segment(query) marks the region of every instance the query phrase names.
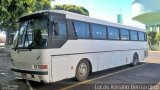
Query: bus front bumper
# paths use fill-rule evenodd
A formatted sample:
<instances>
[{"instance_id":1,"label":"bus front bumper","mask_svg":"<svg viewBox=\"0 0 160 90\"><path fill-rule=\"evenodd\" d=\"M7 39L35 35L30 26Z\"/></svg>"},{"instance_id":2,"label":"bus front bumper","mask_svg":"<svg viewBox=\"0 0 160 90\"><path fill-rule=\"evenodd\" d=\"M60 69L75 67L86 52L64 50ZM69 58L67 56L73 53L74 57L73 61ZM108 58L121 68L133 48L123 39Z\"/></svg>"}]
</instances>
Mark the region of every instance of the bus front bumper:
<instances>
[{"instance_id":1,"label":"bus front bumper","mask_svg":"<svg viewBox=\"0 0 160 90\"><path fill-rule=\"evenodd\" d=\"M16 76L17 79L23 79L35 81L40 82L42 81L48 83L49 82L47 78L45 77L48 77L48 71L35 71L25 70L13 68L11 68L11 72L12 70Z\"/></svg>"}]
</instances>

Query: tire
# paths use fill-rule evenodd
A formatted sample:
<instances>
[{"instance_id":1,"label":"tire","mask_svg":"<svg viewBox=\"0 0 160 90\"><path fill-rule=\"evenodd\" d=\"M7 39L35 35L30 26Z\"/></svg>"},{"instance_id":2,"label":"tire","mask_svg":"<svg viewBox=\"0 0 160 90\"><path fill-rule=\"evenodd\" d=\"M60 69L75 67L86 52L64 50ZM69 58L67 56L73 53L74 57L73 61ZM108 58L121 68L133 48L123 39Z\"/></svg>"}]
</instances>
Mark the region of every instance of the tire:
<instances>
[{"instance_id":1,"label":"tire","mask_svg":"<svg viewBox=\"0 0 160 90\"><path fill-rule=\"evenodd\" d=\"M137 66L139 62L139 59L137 54L135 53L133 57L132 67L133 66Z\"/></svg>"},{"instance_id":2,"label":"tire","mask_svg":"<svg viewBox=\"0 0 160 90\"><path fill-rule=\"evenodd\" d=\"M86 80L89 75L90 68L89 63L88 61L84 59L85 60L81 60L78 64L76 70L76 75L75 76L78 81L82 81Z\"/></svg>"}]
</instances>

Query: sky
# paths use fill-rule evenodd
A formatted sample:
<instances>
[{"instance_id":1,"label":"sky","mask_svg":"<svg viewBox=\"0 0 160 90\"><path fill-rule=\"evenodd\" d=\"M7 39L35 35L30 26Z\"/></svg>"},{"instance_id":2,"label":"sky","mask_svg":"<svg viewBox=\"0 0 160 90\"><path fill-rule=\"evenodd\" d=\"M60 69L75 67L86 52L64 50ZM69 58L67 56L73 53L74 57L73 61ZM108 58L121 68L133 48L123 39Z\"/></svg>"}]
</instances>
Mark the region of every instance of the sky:
<instances>
[{"instance_id":1,"label":"sky","mask_svg":"<svg viewBox=\"0 0 160 90\"><path fill-rule=\"evenodd\" d=\"M132 3L131 5L132 1L133 0L55 0L51 2L51 5L54 6L56 4L73 4L78 6L82 6L88 10L90 15L90 17L92 17L108 21L117 23L117 14L121 13L123 18L123 24L126 25L132 26L145 29L145 26L142 24L138 22L134 21L130 18L132 18L132 7L131 9ZM5 36L3 35L5 34L0 32L0 36Z\"/></svg>"},{"instance_id":2,"label":"sky","mask_svg":"<svg viewBox=\"0 0 160 90\"><path fill-rule=\"evenodd\" d=\"M108 21L117 23L117 14L121 13L123 18L123 24L126 25L142 28L144 28L146 27L142 24L138 22L134 21L130 18L132 18L132 10L131 6L132 0L54 0L56 1L52 1L52 6L54 6L56 4L72 4L80 6L82 6L88 10L90 15L90 17L92 17Z\"/></svg>"}]
</instances>

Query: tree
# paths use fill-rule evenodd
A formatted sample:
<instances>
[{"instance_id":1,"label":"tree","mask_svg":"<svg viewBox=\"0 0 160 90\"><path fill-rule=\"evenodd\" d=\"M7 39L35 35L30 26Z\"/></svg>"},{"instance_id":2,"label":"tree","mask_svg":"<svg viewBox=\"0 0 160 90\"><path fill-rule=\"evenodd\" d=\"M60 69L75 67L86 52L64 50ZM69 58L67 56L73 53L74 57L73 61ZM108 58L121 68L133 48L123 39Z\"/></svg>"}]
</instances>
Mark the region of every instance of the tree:
<instances>
[{"instance_id":1,"label":"tree","mask_svg":"<svg viewBox=\"0 0 160 90\"><path fill-rule=\"evenodd\" d=\"M151 31L147 31L148 37L149 42L150 41L152 45L156 44L157 42L155 38L156 38L156 32Z\"/></svg>"},{"instance_id":2,"label":"tree","mask_svg":"<svg viewBox=\"0 0 160 90\"><path fill-rule=\"evenodd\" d=\"M31 7L33 7L33 0L19 0L21 1L17 0L1 0L0 4L1 8L0 6L1 15L0 13L1 18L0 23L1 21L1 28L2 28L7 31L7 42L5 43L9 44L9 37L10 39L9 35L10 37L10 31L14 31L16 30L18 25L17 20L18 22L18 17L20 17L22 15L31 11Z\"/></svg>"},{"instance_id":3,"label":"tree","mask_svg":"<svg viewBox=\"0 0 160 90\"><path fill-rule=\"evenodd\" d=\"M158 44L160 50L160 32L157 32L156 34L156 38L155 38Z\"/></svg>"},{"instance_id":4,"label":"tree","mask_svg":"<svg viewBox=\"0 0 160 90\"><path fill-rule=\"evenodd\" d=\"M151 49L151 46L156 44L157 42L156 38L155 40L156 36L156 32L155 32L148 30L147 31L147 36L149 37L147 37L150 49Z\"/></svg>"},{"instance_id":5,"label":"tree","mask_svg":"<svg viewBox=\"0 0 160 90\"><path fill-rule=\"evenodd\" d=\"M40 10L49 9L51 8L50 4L50 0L1 0L0 3L0 13L1 11L0 15L1 19L0 17L0 28L2 28L7 31L7 40L6 40L7 42L5 43L9 44L10 32L11 31L15 31L17 29L18 25L18 23L17 22L19 17L25 14L30 13L34 11Z\"/></svg>"},{"instance_id":6,"label":"tree","mask_svg":"<svg viewBox=\"0 0 160 90\"><path fill-rule=\"evenodd\" d=\"M160 41L160 32L157 32L156 35L156 41Z\"/></svg>"},{"instance_id":7,"label":"tree","mask_svg":"<svg viewBox=\"0 0 160 90\"><path fill-rule=\"evenodd\" d=\"M84 15L89 16L89 14L88 10L83 7L69 4L64 4L62 5L55 5L53 8L53 10L63 10L73 12L75 13Z\"/></svg>"},{"instance_id":8,"label":"tree","mask_svg":"<svg viewBox=\"0 0 160 90\"><path fill-rule=\"evenodd\" d=\"M51 0L35 0L35 4L32 11L35 12L33 11L46 10L51 9Z\"/></svg>"},{"instance_id":9,"label":"tree","mask_svg":"<svg viewBox=\"0 0 160 90\"><path fill-rule=\"evenodd\" d=\"M19 17L27 13L30 13L35 11L42 10L51 9L50 2L50 0L1 0L0 3L0 13L1 11L0 16L1 16L0 20L1 24L7 22L8 22L8 20L12 19L12 21L14 21L13 19L17 19L17 17Z\"/></svg>"}]
</instances>

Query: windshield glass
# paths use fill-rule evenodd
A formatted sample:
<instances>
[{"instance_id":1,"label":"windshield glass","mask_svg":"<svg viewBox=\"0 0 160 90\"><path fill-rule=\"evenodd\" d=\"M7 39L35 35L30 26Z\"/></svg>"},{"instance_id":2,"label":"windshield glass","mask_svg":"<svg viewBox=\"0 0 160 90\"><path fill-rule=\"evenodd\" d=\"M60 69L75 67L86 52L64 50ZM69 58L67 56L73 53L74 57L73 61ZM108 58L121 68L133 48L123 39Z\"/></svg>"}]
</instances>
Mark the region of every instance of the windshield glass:
<instances>
[{"instance_id":1,"label":"windshield glass","mask_svg":"<svg viewBox=\"0 0 160 90\"><path fill-rule=\"evenodd\" d=\"M18 32L18 35L15 36L14 41L13 47L16 48L22 48L37 49L43 48L45 47L47 43L48 33L48 20L44 19L32 19L30 20L21 22L20 28Z\"/></svg>"}]
</instances>

